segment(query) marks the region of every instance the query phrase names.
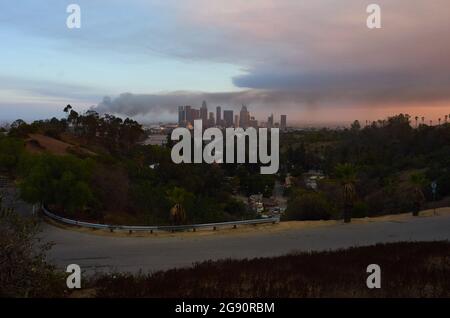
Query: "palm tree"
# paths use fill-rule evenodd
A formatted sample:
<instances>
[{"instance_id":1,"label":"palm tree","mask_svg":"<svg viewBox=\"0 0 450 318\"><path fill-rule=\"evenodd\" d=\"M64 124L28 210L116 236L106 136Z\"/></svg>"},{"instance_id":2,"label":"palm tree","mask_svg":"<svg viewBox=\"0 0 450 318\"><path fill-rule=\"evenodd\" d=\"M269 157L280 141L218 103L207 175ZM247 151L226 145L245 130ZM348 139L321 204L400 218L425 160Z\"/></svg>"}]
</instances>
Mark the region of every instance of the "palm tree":
<instances>
[{"instance_id":1,"label":"palm tree","mask_svg":"<svg viewBox=\"0 0 450 318\"><path fill-rule=\"evenodd\" d=\"M445 125L447 123L448 119L448 115L445 115L444 117L445 121Z\"/></svg>"},{"instance_id":2,"label":"palm tree","mask_svg":"<svg viewBox=\"0 0 450 318\"><path fill-rule=\"evenodd\" d=\"M425 118L425 117L421 117L422 123L424 126Z\"/></svg>"},{"instance_id":3,"label":"palm tree","mask_svg":"<svg viewBox=\"0 0 450 318\"><path fill-rule=\"evenodd\" d=\"M416 129L418 126L418 121L419 117L417 115L415 118L415 123Z\"/></svg>"},{"instance_id":4,"label":"palm tree","mask_svg":"<svg viewBox=\"0 0 450 318\"><path fill-rule=\"evenodd\" d=\"M439 126L441 125L441 118L438 118Z\"/></svg>"},{"instance_id":5,"label":"palm tree","mask_svg":"<svg viewBox=\"0 0 450 318\"><path fill-rule=\"evenodd\" d=\"M425 201L425 197L423 192L422 189L423 187L426 183L426 179L423 173L415 173L410 176L410 182L412 186L412 193L413 201L414 205L413 216L418 216L422 206Z\"/></svg>"},{"instance_id":6,"label":"palm tree","mask_svg":"<svg viewBox=\"0 0 450 318\"><path fill-rule=\"evenodd\" d=\"M351 223L351 212L353 208L356 199L356 195L355 184L357 180L357 175L355 167L352 165L347 163L345 164L340 164L336 166L335 171L337 179L339 180L343 188L344 213L344 223Z\"/></svg>"},{"instance_id":7,"label":"palm tree","mask_svg":"<svg viewBox=\"0 0 450 318\"><path fill-rule=\"evenodd\" d=\"M184 207L181 204L177 203L170 209L170 217L172 224L176 225L180 225L183 224L186 218L186 215Z\"/></svg>"},{"instance_id":8,"label":"palm tree","mask_svg":"<svg viewBox=\"0 0 450 318\"><path fill-rule=\"evenodd\" d=\"M167 196L169 200L173 206L170 210L170 217L172 224L178 225L183 224L186 220L186 214L184 206L185 205L189 195L183 188L175 187L167 192Z\"/></svg>"},{"instance_id":9,"label":"palm tree","mask_svg":"<svg viewBox=\"0 0 450 318\"><path fill-rule=\"evenodd\" d=\"M63 110L64 112L69 114L70 112L71 109L72 111L72 107L69 103Z\"/></svg>"}]
</instances>

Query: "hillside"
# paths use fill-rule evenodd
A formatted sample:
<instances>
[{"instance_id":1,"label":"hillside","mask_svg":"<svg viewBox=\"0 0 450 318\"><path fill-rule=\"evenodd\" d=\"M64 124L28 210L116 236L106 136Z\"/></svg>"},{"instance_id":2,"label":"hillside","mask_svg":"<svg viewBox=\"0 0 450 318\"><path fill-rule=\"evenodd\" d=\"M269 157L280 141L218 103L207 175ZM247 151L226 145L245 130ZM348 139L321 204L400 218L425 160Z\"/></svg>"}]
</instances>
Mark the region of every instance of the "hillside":
<instances>
[{"instance_id":1,"label":"hillside","mask_svg":"<svg viewBox=\"0 0 450 318\"><path fill-rule=\"evenodd\" d=\"M234 297L255 298L268 297L272 298L287 297L303 298L330 297L450 297L450 242L428 242L426 243L404 243L384 244L368 247L361 247L331 252L303 253L271 258L263 258L239 261L235 260L211 261L197 264L191 268L175 269L143 276L122 275L104 276L90 283L91 289L82 291L83 295L95 291L97 297L151 297L192 298L198 297L221 298ZM366 285L367 274L366 269L369 264L378 264L381 268L381 289L368 289Z\"/></svg>"},{"instance_id":2,"label":"hillside","mask_svg":"<svg viewBox=\"0 0 450 318\"><path fill-rule=\"evenodd\" d=\"M82 147L59 140L42 134L35 133L33 134L29 134L29 138L25 139L26 145L26 150L32 153L41 153L45 151L55 155L64 155L77 153L87 155L95 155L95 153L89 150Z\"/></svg>"}]
</instances>

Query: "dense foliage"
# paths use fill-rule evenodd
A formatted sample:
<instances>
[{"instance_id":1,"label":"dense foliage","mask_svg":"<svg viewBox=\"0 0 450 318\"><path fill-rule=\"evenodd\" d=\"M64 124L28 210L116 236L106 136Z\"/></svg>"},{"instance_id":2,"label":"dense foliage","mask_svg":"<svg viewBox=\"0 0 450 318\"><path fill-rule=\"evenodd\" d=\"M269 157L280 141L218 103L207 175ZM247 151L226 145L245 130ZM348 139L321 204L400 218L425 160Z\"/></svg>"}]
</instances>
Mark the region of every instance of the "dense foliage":
<instances>
[{"instance_id":1,"label":"dense foliage","mask_svg":"<svg viewBox=\"0 0 450 318\"><path fill-rule=\"evenodd\" d=\"M450 124L446 123L438 126L414 125L409 116L401 114L363 127L356 121L349 129L317 129L289 132L281 134L280 169L279 175L261 175L257 164L174 164L170 157L170 147L139 145L146 133L137 122L108 115L101 116L93 111L80 115L68 105L65 109L68 118L39 121L28 124L20 120L13 123L7 136L0 135L0 170L17 178L24 199L32 203L44 203L63 214L97 222L140 224L159 224L222 221L256 217L247 207L242 198L261 193L265 198L272 196L276 180L283 182L286 176L294 177L295 181L287 192L288 198L287 219L309 220L360 217L420 210L431 204L448 206L450 191ZM49 152L31 153L25 150L29 134L41 134L77 145L62 155ZM317 181L319 186L313 190L305 185L305 173L312 169L322 171L325 178ZM430 185L431 181L437 182L437 191L433 195Z\"/></svg>"},{"instance_id":2,"label":"dense foliage","mask_svg":"<svg viewBox=\"0 0 450 318\"><path fill-rule=\"evenodd\" d=\"M326 220L339 217L335 207L331 203L331 201L326 198L324 194L312 191L296 190L296 193L292 193L286 213L285 218L288 220Z\"/></svg>"},{"instance_id":3,"label":"dense foliage","mask_svg":"<svg viewBox=\"0 0 450 318\"><path fill-rule=\"evenodd\" d=\"M429 126L422 124L415 126L408 115L399 115L375 122L363 128L356 122L348 129L324 129L286 133L281 140L282 162L281 173L298 177L294 189L290 189L290 203L288 217L292 219L292 213L296 213L299 220L304 218L301 212L305 205L311 205L312 200L316 201L314 209L331 205L322 218L333 217L332 212L336 210L343 211L334 217L342 217L347 209L353 216L361 217L412 211L417 211L425 205L448 205L450 192L450 123L445 123L438 126ZM318 182L318 188L314 192L321 194L307 197L307 202L301 202L297 188L306 189L302 174L312 169L323 171L326 178ZM432 180L437 184L436 193L433 197L431 185ZM311 219L317 219L317 214Z\"/></svg>"},{"instance_id":4,"label":"dense foliage","mask_svg":"<svg viewBox=\"0 0 450 318\"><path fill-rule=\"evenodd\" d=\"M236 187L243 193L262 192L269 196L273 186L273 178L262 177L256 172L258 167L252 168L253 174L236 166L226 170L217 165L175 165L170 158L170 148L158 146L143 146L138 143L144 134L141 126L129 119L123 120L110 115L101 116L90 111L81 116L69 106L64 109L68 114L67 118L59 120L54 118L47 121L37 121L30 124L18 120L12 124L8 136L0 136L0 170L17 178L22 199L33 204L44 204L60 214L71 217L92 221L109 223L154 225L184 222L191 223L236 220L255 217L241 200L236 199L232 194ZM25 151L30 143L29 135L44 135L84 147L85 151L75 151L72 146L68 152L55 154L50 151L33 152ZM173 207L182 205L185 218L175 220L171 212ZM243 174L239 182L237 174Z\"/></svg>"},{"instance_id":5,"label":"dense foliage","mask_svg":"<svg viewBox=\"0 0 450 318\"><path fill-rule=\"evenodd\" d=\"M10 210L2 209L0 201L0 297L63 297L65 294L65 278L64 273L57 272L53 266L49 265L46 261L46 252L50 246L47 244L40 243L36 235L40 231L36 220L22 218Z\"/></svg>"}]
</instances>

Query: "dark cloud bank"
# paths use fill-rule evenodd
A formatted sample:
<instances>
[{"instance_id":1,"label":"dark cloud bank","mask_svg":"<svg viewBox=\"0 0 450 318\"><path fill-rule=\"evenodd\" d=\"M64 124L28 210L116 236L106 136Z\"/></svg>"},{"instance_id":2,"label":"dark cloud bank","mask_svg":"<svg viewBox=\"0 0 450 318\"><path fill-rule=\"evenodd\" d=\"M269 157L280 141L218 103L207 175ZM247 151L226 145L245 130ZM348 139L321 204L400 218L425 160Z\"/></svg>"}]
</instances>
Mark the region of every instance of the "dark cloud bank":
<instances>
[{"instance_id":1,"label":"dark cloud bank","mask_svg":"<svg viewBox=\"0 0 450 318\"><path fill-rule=\"evenodd\" d=\"M445 76L425 76L417 74L400 73L356 74L336 74L301 76L297 75L287 76L268 75L255 73L234 79L235 84L239 86L252 87L242 91L213 93L182 91L168 92L156 94L139 94L125 93L115 98L107 97L93 109L101 113L110 113L141 118L149 122L156 122L162 119L175 119L178 105L190 105L198 108L205 99L212 110L217 106L237 110L243 104L248 105L258 115L265 114L275 111L288 113L292 111L310 110L319 107L325 108L342 106L375 107L390 103L400 104L417 103L430 104L434 102L450 101L450 79Z\"/></svg>"}]
</instances>

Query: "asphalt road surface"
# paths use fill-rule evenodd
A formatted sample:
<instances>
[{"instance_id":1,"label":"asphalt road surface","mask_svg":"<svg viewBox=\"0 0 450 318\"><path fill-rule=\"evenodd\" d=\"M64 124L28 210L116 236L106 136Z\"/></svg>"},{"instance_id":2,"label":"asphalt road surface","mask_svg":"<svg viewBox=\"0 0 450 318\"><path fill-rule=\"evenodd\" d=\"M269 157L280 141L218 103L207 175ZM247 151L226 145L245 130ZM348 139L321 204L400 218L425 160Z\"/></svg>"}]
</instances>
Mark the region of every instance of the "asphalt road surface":
<instances>
[{"instance_id":1,"label":"asphalt road surface","mask_svg":"<svg viewBox=\"0 0 450 318\"><path fill-rule=\"evenodd\" d=\"M237 230L233 233L226 231L211 235L191 235L148 237L125 237L105 236L69 230L42 222L42 239L55 243L49 253L49 260L63 270L70 264L78 264L88 274L99 272L112 272L116 271L137 273L189 266L196 262L232 258L238 259L277 256L297 251L318 251L369 245L386 242L450 240L450 212L441 215L429 217L409 218L391 221L380 221L357 224L340 224L302 228L285 229L278 231L250 231L242 232ZM32 207L19 200L15 189L2 189L5 206L15 207L16 211L25 216L31 215Z\"/></svg>"},{"instance_id":2,"label":"asphalt road surface","mask_svg":"<svg viewBox=\"0 0 450 318\"><path fill-rule=\"evenodd\" d=\"M102 236L68 230L43 223L43 235L45 239L56 243L49 254L49 260L55 263L58 267L63 268L72 263L77 264L87 273L120 271L127 272L151 271L189 266L196 262L229 258L237 259L276 256L298 251L317 251L368 245L384 242L450 240L450 214L440 216L411 218L400 221L381 221L359 224L340 224L306 228L288 229L280 231L255 231L208 235L189 235L157 237L124 237Z\"/></svg>"}]
</instances>

